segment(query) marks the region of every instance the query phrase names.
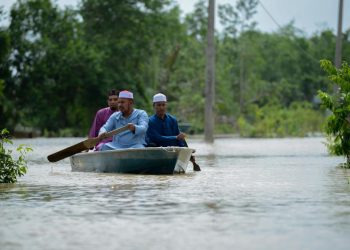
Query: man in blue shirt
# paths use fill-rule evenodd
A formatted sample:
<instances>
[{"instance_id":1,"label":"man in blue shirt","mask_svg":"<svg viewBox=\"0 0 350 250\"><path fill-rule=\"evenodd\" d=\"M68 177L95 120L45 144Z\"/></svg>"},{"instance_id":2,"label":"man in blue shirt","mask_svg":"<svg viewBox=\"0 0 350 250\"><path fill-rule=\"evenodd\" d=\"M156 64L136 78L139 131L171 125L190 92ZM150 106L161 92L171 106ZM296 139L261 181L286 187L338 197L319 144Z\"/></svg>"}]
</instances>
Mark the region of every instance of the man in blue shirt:
<instances>
[{"instance_id":1,"label":"man in blue shirt","mask_svg":"<svg viewBox=\"0 0 350 250\"><path fill-rule=\"evenodd\" d=\"M118 104L118 108L119 112L113 113L107 121L101 128L99 132L99 136L101 139L105 138L105 133L124 126L128 126L128 130L118 134L114 135L112 142L106 143L101 147L101 151L128 148L143 148L145 144L145 137L148 126L148 121L149 121L147 113L143 110L135 109L133 107L133 93L126 91L122 91L119 93Z\"/></svg>"},{"instance_id":2,"label":"man in blue shirt","mask_svg":"<svg viewBox=\"0 0 350 250\"><path fill-rule=\"evenodd\" d=\"M167 100L164 94L159 93L153 96L153 106L155 110L155 114L150 117L147 131L146 136L148 144L152 146L164 146L162 147L170 146L174 146L187 147L187 144L185 140L185 133L180 132L176 118L170 114L166 113L167 107ZM200 167L195 162L194 156L191 156L191 161L193 165L195 171L200 171Z\"/></svg>"}]
</instances>

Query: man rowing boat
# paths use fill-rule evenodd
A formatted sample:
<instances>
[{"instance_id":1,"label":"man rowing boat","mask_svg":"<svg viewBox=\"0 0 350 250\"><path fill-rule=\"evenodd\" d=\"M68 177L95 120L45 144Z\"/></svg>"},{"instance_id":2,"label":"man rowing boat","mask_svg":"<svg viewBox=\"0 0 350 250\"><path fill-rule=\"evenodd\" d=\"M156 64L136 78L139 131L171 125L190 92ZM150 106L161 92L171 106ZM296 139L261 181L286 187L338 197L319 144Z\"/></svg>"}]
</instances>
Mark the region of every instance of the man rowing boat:
<instances>
[{"instance_id":1,"label":"man rowing boat","mask_svg":"<svg viewBox=\"0 0 350 250\"><path fill-rule=\"evenodd\" d=\"M134 109L133 105L134 103L133 93L125 90L120 92L118 100L118 106L119 112L112 114L105 124L102 127L99 132L99 137L101 140L105 138L105 134L110 131L124 126L128 126L128 130L113 136L112 142L107 143L102 146L100 150L102 151L107 150L121 149L128 148L143 148L145 144L145 137L148 126L148 121L149 121L147 113L143 110L139 109Z\"/></svg>"}]
</instances>

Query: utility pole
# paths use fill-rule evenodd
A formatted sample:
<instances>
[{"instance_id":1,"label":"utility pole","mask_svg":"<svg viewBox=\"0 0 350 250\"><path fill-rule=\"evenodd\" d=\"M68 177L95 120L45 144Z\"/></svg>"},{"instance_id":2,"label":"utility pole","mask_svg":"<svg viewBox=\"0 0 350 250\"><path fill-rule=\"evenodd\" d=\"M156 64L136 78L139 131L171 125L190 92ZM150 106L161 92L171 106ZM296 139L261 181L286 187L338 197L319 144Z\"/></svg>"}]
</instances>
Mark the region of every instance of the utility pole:
<instances>
[{"instance_id":1,"label":"utility pole","mask_svg":"<svg viewBox=\"0 0 350 250\"><path fill-rule=\"evenodd\" d=\"M343 0L339 0L339 4L338 21L338 26L336 42L335 62L335 67L339 69L341 67L342 53L342 25L343 7Z\"/></svg>"},{"instance_id":2,"label":"utility pole","mask_svg":"<svg viewBox=\"0 0 350 250\"><path fill-rule=\"evenodd\" d=\"M215 56L214 33L215 8L215 0L209 0L208 13L208 24L207 37L206 60L206 78L205 101L205 131L204 129L205 137L205 141L213 144L214 138L213 134L214 132L214 111L215 89Z\"/></svg>"}]
</instances>

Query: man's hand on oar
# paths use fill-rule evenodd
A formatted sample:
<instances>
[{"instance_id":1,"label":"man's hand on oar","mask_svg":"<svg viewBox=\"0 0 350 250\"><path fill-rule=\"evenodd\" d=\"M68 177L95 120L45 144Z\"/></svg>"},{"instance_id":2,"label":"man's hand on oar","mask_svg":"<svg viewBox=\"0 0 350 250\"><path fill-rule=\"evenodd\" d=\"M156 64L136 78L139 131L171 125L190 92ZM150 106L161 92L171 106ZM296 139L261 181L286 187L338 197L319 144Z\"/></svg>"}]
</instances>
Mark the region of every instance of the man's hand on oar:
<instances>
[{"instance_id":1,"label":"man's hand on oar","mask_svg":"<svg viewBox=\"0 0 350 250\"><path fill-rule=\"evenodd\" d=\"M114 135L122 132L128 130L128 126L124 126L124 127L119 128L106 133L104 133L97 137L87 139L74 145L61 150L48 156L47 159L51 162L56 162L63 159L73 155L89 149L95 146L101 141L106 138L111 137Z\"/></svg>"}]
</instances>

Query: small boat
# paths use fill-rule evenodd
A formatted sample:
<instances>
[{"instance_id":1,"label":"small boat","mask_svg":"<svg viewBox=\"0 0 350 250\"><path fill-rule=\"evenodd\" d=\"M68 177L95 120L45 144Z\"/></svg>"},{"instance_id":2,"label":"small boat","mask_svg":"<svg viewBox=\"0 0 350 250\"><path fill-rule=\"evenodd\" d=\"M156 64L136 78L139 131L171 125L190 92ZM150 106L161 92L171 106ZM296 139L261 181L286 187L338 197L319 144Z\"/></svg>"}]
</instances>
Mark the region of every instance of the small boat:
<instances>
[{"instance_id":1,"label":"small boat","mask_svg":"<svg viewBox=\"0 0 350 250\"><path fill-rule=\"evenodd\" d=\"M192 153L196 150L184 147L149 147L147 148L131 148L127 149L103 151L87 152L76 154L70 157L72 171L93 172L118 173L145 174L162 174L185 173Z\"/></svg>"}]
</instances>

